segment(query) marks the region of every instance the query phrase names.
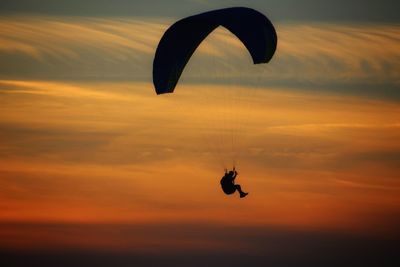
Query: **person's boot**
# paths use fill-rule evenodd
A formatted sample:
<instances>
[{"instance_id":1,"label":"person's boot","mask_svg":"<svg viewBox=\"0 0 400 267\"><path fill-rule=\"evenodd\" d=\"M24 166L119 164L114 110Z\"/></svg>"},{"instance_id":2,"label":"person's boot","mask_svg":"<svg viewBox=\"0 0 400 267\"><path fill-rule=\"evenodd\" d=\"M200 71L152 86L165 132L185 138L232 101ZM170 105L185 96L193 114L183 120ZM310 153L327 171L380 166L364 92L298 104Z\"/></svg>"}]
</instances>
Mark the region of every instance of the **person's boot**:
<instances>
[{"instance_id":1,"label":"person's boot","mask_svg":"<svg viewBox=\"0 0 400 267\"><path fill-rule=\"evenodd\" d=\"M240 198L243 198L248 195L248 193L240 192Z\"/></svg>"}]
</instances>

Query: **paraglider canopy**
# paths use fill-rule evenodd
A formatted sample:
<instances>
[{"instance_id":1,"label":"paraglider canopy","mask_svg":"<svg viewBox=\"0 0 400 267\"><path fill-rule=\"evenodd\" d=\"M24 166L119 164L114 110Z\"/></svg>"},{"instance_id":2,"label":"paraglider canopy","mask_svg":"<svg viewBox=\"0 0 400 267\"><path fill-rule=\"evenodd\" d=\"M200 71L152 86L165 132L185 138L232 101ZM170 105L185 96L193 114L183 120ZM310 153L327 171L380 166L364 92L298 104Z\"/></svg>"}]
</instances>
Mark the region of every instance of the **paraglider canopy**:
<instances>
[{"instance_id":1,"label":"paraglider canopy","mask_svg":"<svg viewBox=\"0 0 400 267\"><path fill-rule=\"evenodd\" d=\"M206 12L185 18L176 22L165 32L158 45L153 64L153 81L155 88L157 94L172 93L188 61L196 49L205 38L215 29L219 26L223 26L239 38L249 52L253 60L254 64L265 63L269 62L275 52L277 43L277 36L274 28L272 24L265 15L253 9L242 7L233 7Z\"/></svg>"}]
</instances>

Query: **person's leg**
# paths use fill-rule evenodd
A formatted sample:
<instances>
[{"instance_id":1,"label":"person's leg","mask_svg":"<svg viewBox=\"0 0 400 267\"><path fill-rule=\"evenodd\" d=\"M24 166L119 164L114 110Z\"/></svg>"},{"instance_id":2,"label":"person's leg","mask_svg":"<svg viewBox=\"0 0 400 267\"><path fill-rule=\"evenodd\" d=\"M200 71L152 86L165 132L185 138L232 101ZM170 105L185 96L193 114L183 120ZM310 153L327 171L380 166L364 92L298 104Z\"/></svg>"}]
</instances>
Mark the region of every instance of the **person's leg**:
<instances>
[{"instance_id":1,"label":"person's leg","mask_svg":"<svg viewBox=\"0 0 400 267\"><path fill-rule=\"evenodd\" d=\"M241 194L243 193L243 192L240 185L238 184L236 184L235 187L237 191Z\"/></svg>"},{"instance_id":2,"label":"person's leg","mask_svg":"<svg viewBox=\"0 0 400 267\"><path fill-rule=\"evenodd\" d=\"M236 184L235 187L236 189L239 193L241 198L245 197L248 193L243 192L240 185L238 184Z\"/></svg>"}]
</instances>

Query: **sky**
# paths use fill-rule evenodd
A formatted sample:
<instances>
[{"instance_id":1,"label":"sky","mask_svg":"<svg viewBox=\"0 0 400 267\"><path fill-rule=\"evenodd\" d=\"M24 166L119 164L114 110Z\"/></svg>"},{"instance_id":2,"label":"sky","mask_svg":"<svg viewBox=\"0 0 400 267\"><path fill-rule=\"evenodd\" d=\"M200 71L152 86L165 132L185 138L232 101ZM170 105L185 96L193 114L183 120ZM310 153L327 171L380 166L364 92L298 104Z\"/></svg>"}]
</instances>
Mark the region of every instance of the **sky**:
<instances>
[{"instance_id":1,"label":"sky","mask_svg":"<svg viewBox=\"0 0 400 267\"><path fill-rule=\"evenodd\" d=\"M20 1L0 2L0 258L10 266L353 266L395 266L397 260L395 248L400 239L400 20L397 1L257 1L122 1ZM152 82L152 63L157 45L165 30L175 21L195 13L231 6L245 6L257 9L267 15L275 26L278 37L277 52L269 64L253 65L250 56L238 39L223 28L216 29L199 47L187 65L174 94L156 96ZM237 181L249 195L242 200L236 195L224 195L218 183L226 168L231 168L234 160L239 173Z\"/></svg>"}]
</instances>

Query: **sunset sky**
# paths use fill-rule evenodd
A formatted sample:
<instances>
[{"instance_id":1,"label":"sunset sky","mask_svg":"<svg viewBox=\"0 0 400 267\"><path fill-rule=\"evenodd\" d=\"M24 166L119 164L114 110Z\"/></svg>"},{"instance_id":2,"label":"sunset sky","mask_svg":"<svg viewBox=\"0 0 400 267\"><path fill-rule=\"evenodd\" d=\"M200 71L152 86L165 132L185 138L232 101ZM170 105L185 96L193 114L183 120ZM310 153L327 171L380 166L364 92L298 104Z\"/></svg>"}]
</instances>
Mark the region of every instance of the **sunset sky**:
<instances>
[{"instance_id":1,"label":"sunset sky","mask_svg":"<svg viewBox=\"0 0 400 267\"><path fill-rule=\"evenodd\" d=\"M395 266L400 238L400 31L399 1L371 1L264 0L244 1L171 0L139 1L133 0L95 1L18 0L0 2L0 260L11 266L363 266ZM277 52L269 64L253 65L249 54L241 42L225 29L219 28L202 43L189 62L173 94L156 96L152 82L152 64L156 47L165 30L174 22L184 17L209 10L233 6L248 6L266 14L275 26L278 37ZM249 194L245 199L223 193L218 183L226 167L231 169L232 159L236 162L239 174L237 180Z\"/></svg>"}]
</instances>

